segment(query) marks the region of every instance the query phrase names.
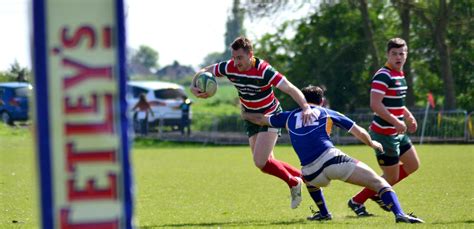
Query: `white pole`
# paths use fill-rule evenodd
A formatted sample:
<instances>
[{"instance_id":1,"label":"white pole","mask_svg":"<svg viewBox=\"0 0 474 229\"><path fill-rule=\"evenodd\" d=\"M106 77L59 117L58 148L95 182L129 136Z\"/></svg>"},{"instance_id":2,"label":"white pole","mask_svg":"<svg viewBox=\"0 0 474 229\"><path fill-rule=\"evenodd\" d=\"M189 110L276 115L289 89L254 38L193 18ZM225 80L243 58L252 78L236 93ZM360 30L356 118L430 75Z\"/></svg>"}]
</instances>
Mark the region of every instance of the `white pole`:
<instances>
[{"instance_id":1,"label":"white pole","mask_svg":"<svg viewBox=\"0 0 474 229\"><path fill-rule=\"evenodd\" d=\"M428 102L426 106L426 107L423 121L421 134L420 141L420 145L424 144L423 143L424 134L425 130L426 124L428 113L429 108L430 104Z\"/></svg>"}]
</instances>

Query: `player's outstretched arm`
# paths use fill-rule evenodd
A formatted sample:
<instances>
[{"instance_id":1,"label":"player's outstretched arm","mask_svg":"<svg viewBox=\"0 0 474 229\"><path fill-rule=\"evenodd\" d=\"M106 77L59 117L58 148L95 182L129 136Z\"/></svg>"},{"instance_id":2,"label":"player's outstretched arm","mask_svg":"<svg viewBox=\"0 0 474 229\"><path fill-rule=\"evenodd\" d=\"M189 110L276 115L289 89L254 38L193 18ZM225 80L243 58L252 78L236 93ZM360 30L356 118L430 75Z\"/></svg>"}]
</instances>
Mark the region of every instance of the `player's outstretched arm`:
<instances>
[{"instance_id":1,"label":"player's outstretched arm","mask_svg":"<svg viewBox=\"0 0 474 229\"><path fill-rule=\"evenodd\" d=\"M311 121L318 117L318 115L312 110L310 106L307 102L302 92L295 86L289 81L285 78L284 78L280 84L276 87L280 90L291 96L295 102L299 105L302 110L302 114L303 122L305 125L311 123Z\"/></svg>"},{"instance_id":2,"label":"player's outstretched arm","mask_svg":"<svg viewBox=\"0 0 474 229\"><path fill-rule=\"evenodd\" d=\"M382 145L378 142L371 139L370 135L368 133L365 129L361 127L356 124L353 124L355 125L351 128L350 133L361 141L365 144L381 152L384 152L383 149Z\"/></svg>"},{"instance_id":3,"label":"player's outstretched arm","mask_svg":"<svg viewBox=\"0 0 474 229\"><path fill-rule=\"evenodd\" d=\"M214 66L215 65L210 65L208 66L203 68L194 75L192 81L190 88L191 93L197 97L200 98L207 98L211 96L209 94L205 92L201 92L196 86L196 79L201 73L206 72L213 73L212 70Z\"/></svg>"}]
</instances>

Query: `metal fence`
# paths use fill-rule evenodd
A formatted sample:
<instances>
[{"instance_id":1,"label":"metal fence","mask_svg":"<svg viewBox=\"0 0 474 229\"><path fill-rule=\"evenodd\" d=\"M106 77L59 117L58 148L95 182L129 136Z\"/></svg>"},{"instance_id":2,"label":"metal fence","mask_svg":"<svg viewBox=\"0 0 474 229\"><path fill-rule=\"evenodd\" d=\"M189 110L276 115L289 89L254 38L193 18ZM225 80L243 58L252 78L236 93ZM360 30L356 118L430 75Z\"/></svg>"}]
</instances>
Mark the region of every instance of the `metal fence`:
<instances>
[{"instance_id":1,"label":"metal fence","mask_svg":"<svg viewBox=\"0 0 474 229\"><path fill-rule=\"evenodd\" d=\"M426 113L420 110L421 111L413 111L412 113L416 119L418 124L418 128L416 132L412 134L409 134L413 142L421 142L425 143L436 142L468 142L473 140L472 132L470 133L468 128L469 116L466 111L462 110L444 111L435 111L431 110ZM348 114L347 116L354 120L361 126L368 129L374 115L366 113L359 114L355 114ZM426 121L425 125L422 124Z\"/></svg>"},{"instance_id":2,"label":"metal fence","mask_svg":"<svg viewBox=\"0 0 474 229\"><path fill-rule=\"evenodd\" d=\"M165 119L149 125L150 132L146 137L156 138L166 140L199 142L217 144L248 144L248 139L245 133L245 127L244 122L239 115L223 116L201 113L193 113L191 124L191 135L181 133L179 125L165 125ZM474 112L468 113L462 110L456 110L452 111L428 111L425 116L425 111L416 111L412 112L418 123L418 128L417 132L409 135L413 142L418 143L422 140L425 143L474 143L474 125L473 120ZM349 144L358 143L358 140L345 131L338 128L333 128L332 139L336 144ZM359 125L367 129L372 121L373 114L365 112L345 114L352 119ZM284 129L278 141L281 143L289 143L289 137ZM422 125L426 117L426 122L424 130Z\"/></svg>"},{"instance_id":3,"label":"metal fence","mask_svg":"<svg viewBox=\"0 0 474 229\"><path fill-rule=\"evenodd\" d=\"M467 141L473 143L474 141L474 112L470 112L467 116L466 121L466 129Z\"/></svg>"}]
</instances>

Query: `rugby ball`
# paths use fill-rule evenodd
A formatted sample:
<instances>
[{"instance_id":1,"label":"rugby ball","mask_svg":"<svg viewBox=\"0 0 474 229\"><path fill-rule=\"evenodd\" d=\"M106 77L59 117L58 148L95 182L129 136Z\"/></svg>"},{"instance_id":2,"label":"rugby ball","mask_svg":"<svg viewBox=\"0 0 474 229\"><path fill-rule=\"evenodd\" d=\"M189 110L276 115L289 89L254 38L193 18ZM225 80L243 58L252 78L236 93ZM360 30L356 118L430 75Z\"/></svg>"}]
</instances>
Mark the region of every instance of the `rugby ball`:
<instances>
[{"instance_id":1,"label":"rugby ball","mask_svg":"<svg viewBox=\"0 0 474 229\"><path fill-rule=\"evenodd\" d=\"M214 75L208 72L203 72L198 75L195 82L196 84L195 86L202 92L206 92L209 96L213 96L216 93L218 85Z\"/></svg>"}]
</instances>

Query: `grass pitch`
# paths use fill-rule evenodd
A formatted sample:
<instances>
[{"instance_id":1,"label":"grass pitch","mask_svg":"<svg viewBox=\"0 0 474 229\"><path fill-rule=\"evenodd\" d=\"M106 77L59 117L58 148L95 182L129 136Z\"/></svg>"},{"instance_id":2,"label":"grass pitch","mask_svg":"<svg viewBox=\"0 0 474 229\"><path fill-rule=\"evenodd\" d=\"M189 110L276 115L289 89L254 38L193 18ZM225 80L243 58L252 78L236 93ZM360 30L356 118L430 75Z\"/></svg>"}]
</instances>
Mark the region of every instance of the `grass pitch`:
<instances>
[{"instance_id":1,"label":"grass pitch","mask_svg":"<svg viewBox=\"0 0 474 229\"><path fill-rule=\"evenodd\" d=\"M324 222L309 222L305 219L310 213L309 206L314 204L305 189L303 193L303 202L297 210L290 210L289 192L288 187L280 180L262 173L254 167L248 147L217 147L194 145L157 144L153 146L135 146L132 152L132 159L137 195L135 199L135 216L139 228L201 227L212 228L224 227L299 228L378 228L413 227L413 225L395 225L393 215L383 211L370 201L366 204L368 211L374 213L375 217L357 219L346 205L348 199L361 188L334 180L324 191L328 207L334 217L332 221ZM421 228L474 228L474 165L474 145L416 145L421 161L421 167L417 172L394 187L405 212L413 212L428 223L415 226ZM0 228L37 228L39 224L38 212L37 177L33 143L31 134L7 131L0 129ZM341 149L350 155L365 162L380 173L371 149L363 146L342 146ZM297 166L298 161L290 146L278 145L274 153L277 158Z\"/></svg>"}]
</instances>

